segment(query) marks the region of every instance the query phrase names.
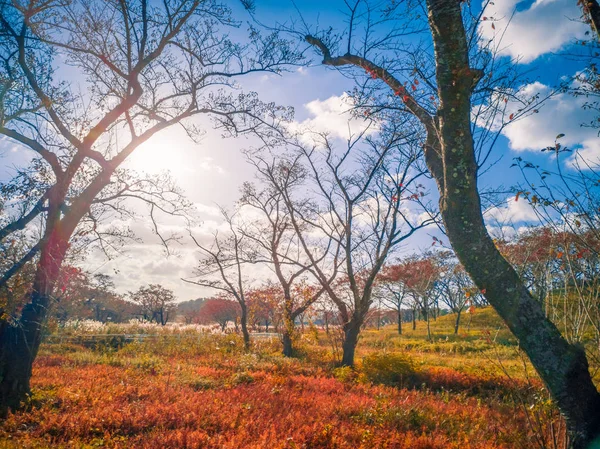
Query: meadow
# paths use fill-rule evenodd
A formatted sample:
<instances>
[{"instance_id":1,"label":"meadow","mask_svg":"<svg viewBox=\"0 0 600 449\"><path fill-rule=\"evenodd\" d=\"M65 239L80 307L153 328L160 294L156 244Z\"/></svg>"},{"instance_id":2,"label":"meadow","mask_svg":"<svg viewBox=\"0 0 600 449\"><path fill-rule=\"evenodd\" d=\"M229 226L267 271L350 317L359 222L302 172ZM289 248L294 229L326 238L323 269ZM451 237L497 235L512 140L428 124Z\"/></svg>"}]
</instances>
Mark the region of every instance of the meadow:
<instances>
[{"instance_id":1,"label":"meadow","mask_svg":"<svg viewBox=\"0 0 600 449\"><path fill-rule=\"evenodd\" d=\"M299 337L297 358L283 358L279 339L255 339L252 350L246 353L237 334L217 334L187 327L175 332L174 327L144 341L125 342L110 335L90 343L83 329L66 333L64 338L43 343L34 366L31 395L25 408L10 415L0 426L0 449L52 448L406 448L417 449L460 448L561 448L564 444L564 425L537 376L521 354L515 341L490 308L476 310L467 332L468 315L458 335L453 335L453 315L448 315L431 322L433 341L426 339L425 323L419 321L414 332L408 322L401 337L393 325L364 331L359 342L356 369L336 367L337 345L335 332L310 327ZM117 330L114 326L95 330L113 334Z\"/></svg>"}]
</instances>

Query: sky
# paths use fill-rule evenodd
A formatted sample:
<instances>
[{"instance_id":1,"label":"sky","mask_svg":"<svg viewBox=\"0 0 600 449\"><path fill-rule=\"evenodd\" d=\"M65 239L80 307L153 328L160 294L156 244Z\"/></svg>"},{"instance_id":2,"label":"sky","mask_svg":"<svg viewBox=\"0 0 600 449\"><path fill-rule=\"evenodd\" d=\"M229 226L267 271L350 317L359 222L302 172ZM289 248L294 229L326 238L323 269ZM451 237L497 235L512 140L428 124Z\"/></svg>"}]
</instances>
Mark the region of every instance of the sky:
<instances>
[{"instance_id":1,"label":"sky","mask_svg":"<svg viewBox=\"0 0 600 449\"><path fill-rule=\"evenodd\" d=\"M581 64L565 56L573 47L575 41L584 38L588 27L577 20L581 15L574 0L541 0L525 2L514 0L494 0L486 9L481 27L484 38L498 40L501 56L512 59L527 77L520 89L530 94L547 93L565 77L573 76L581 68ZM241 184L254 176L241 151L251 143L245 139L222 139L220 132L209 129L199 143L192 142L181 129L174 128L162 132L138 149L127 163L130 168L151 173L169 170L197 208L202 225L198 227L200 233L209 234L222 225L217 205L231 207L238 197ZM557 134L565 133L562 143L579 150L592 161L600 157L600 140L595 129L581 128L580 124L591 120L590 112L582 108L585 99L559 93L545 103L537 113L511 123L503 132L493 151L502 159L485 174L482 184L511 186L521 181L518 170L510 167L516 155L546 165L549 157L540 153L540 149L554 143ZM295 121L314 130L326 131L342 139L348 135L345 95L353 86L353 82L338 72L319 65L320 58L315 56L311 65L293 69L281 75L254 75L239 81L243 90L257 92L263 101L270 101L295 107ZM143 242L126 246L120 256L110 260L95 251L85 260L84 267L92 272L112 275L119 292L127 292L148 283L159 283L174 290L179 300L188 300L209 295L208 291L180 280L191 276L197 261L196 251L189 240L173 248L174 254L168 258L145 218L129 224ZM301 13L307 22L343 28L343 1L296 1L256 0L255 16L263 23L283 22ZM500 222L523 226L536 217L525 201L518 202L508 195L506 203L489 211L486 216L491 227ZM0 143L0 181L14 173L14 167L24 164L29 157L25 150L4 139ZM419 233L403 250L408 252L431 247L432 236L443 237L432 229Z\"/></svg>"}]
</instances>

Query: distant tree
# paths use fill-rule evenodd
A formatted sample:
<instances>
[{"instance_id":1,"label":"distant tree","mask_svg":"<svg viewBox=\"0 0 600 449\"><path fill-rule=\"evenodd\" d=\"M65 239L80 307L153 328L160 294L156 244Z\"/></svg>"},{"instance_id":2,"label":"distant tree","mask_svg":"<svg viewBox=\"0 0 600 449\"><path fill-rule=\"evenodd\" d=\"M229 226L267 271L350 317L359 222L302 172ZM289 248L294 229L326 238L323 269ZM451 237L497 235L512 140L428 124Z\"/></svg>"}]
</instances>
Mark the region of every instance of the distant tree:
<instances>
[{"instance_id":1,"label":"distant tree","mask_svg":"<svg viewBox=\"0 0 600 449\"><path fill-rule=\"evenodd\" d=\"M228 228L226 233L214 233L210 242L207 245L190 233L192 239L200 251L200 259L194 274L196 279L184 279L185 282L213 289L231 296L237 301L241 309L240 322L245 348L250 349L250 334L248 328L248 319L249 311L247 294L250 289L250 282L245 274L246 268L253 263L253 246L248 238L244 236L237 225L237 216L221 209L221 214Z\"/></svg>"},{"instance_id":2,"label":"distant tree","mask_svg":"<svg viewBox=\"0 0 600 449\"><path fill-rule=\"evenodd\" d=\"M177 316L182 318L186 324L199 324L199 313L201 308L206 298L199 298L194 300L180 302L177 306Z\"/></svg>"},{"instance_id":3,"label":"distant tree","mask_svg":"<svg viewBox=\"0 0 600 449\"><path fill-rule=\"evenodd\" d=\"M420 311L421 315L426 322L428 337L431 341L431 335L430 320L432 313L436 313L433 309L436 297L435 292L435 284L439 277L440 272L437 264L431 254L427 253L419 256L415 255L407 257L400 264L396 265L391 273L396 281L401 283L406 287L408 295L412 301L413 305L413 324L415 323L417 309Z\"/></svg>"},{"instance_id":4,"label":"distant tree","mask_svg":"<svg viewBox=\"0 0 600 449\"><path fill-rule=\"evenodd\" d=\"M137 291L129 293L130 299L139 306L140 313L144 320L151 322L155 322L164 326L174 314L176 309L176 300L174 294L171 290L165 288L159 284L151 284L139 288Z\"/></svg>"},{"instance_id":5,"label":"distant tree","mask_svg":"<svg viewBox=\"0 0 600 449\"><path fill-rule=\"evenodd\" d=\"M387 308L391 309L396 312L397 328L399 336L402 334L403 308L408 301L410 294L408 286L402 279L402 265L398 264L385 266L378 277L376 287L376 293L382 304Z\"/></svg>"},{"instance_id":6,"label":"distant tree","mask_svg":"<svg viewBox=\"0 0 600 449\"><path fill-rule=\"evenodd\" d=\"M220 325L222 331L224 332L229 322L235 323L238 319L240 315L240 306L236 301L220 297L210 298L204 301L198 313L199 323L208 324L216 322Z\"/></svg>"},{"instance_id":7,"label":"distant tree","mask_svg":"<svg viewBox=\"0 0 600 449\"><path fill-rule=\"evenodd\" d=\"M247 296L249 315L250 320L255 326L260 324L264 325L264 331L269 333L269 327L273 324L277 332L282 319L281 306L283 295L282 291L279 286L271 284L266 285L249 290Z\"/></svg>"},{"instance_id":8,"label":"distant tree","mask_svg":"<svg viewBox=\"0 0 600 449\"><path fill-rule=\"evenodd\" d=\"M439 275L436 281L434 287L441 302L447 306L456 316L454 330L454 334L458 334L460 323L461 315L465 308L474 303L475 298L481 294L474 285L465 270L452 253L448 251L443 251L432 256L436 259L439 271Z\"/></svg>"}]
</instances>

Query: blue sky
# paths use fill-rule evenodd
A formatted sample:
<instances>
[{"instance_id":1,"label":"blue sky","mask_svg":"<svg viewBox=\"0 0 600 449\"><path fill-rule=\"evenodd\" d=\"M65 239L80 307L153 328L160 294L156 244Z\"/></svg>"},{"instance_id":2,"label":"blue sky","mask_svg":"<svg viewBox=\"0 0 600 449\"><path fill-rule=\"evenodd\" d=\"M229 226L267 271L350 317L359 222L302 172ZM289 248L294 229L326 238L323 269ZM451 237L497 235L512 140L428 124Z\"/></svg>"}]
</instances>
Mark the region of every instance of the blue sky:
<instances>
[{"instance_id":1,"label":"blue sky","mask_svg":"<svg viewBox=\"0 0 600 449\"><path fill-rule=\"evenodd\" d=\"M482 22L482 31L487 38L496 39L502 32L501 54L517 61L520 69L527 74L527 82L521 87L533 93L546 91L559 83L563 77L570 77L582 68L582 64L562 55L574 48L573 42L584 37L587 26L577 21L580 15L575 0L542 0L523 2L516 0L496 0L483 14L493 19L495 30L491 28L491 21ZM166 169L172 171L193 202L197 205L207 233L220 226L216 203L230 207L238 196L238 189L243 181L252 179L253 175L240 152L251 143L245 139L222 139L219 132L208 130L200 144L192 143L181 130L173 129L155 137L135 153L128 165L139 170L154 172ZM557 133L565 133L563 143L582 150L587 157L595 161L600 154L600 140L594 130L580 128L580 124L590 120L581 107L583 101L561 93L541 107L539 113L513 123L505 130L493 151L503 158L481 180L484 185L509 187L521 181L518 170L510 167L516 155L543 165L551 162L540 149L553 143ZM294 106L297 122L344 136L344 121L338 117L347 108L340 99L353 87L352 82L337 72L318 65L321 58L309 52L315 62L312 66L295 69L281 75L255 75L239 82L245 91L257 91L263 100ZM191 275L195 262L195 251L188 243L177 249L179 255L166 258L148 223L142 220L130 224L145 242L131 246L118 258L108 262L98 254L92 254L85 264L88 269L113 275L120 291L132 290L145 283L160 283L175 290L180 300L192 299L209 293L181 282L179 278ZM344 25L343 1L296 1L296 6L308 22L341 29ZM290 1L256 0L255 15L261 22L271 24L297 15L297 11ZM523 225L534 217L524 201L516 203L510 197L507 204L490 212L488 217ZM13 166L24 164L29 157L25 151L5 139L0 141L0 181L10 175ZM431 246L431 230L419 234L404 250L408 252ZM240 9L243 18L250 18ZM168 158L163 156L168 148Z\"/></svg>"}]
</instances>

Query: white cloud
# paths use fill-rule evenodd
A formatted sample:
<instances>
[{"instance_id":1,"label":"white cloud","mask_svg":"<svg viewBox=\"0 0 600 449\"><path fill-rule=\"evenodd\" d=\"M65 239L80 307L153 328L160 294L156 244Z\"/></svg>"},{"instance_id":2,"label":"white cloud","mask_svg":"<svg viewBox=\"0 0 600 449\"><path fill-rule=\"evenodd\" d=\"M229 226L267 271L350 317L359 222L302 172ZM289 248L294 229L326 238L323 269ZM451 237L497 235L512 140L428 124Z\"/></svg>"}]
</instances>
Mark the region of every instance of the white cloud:
<instances>
[{"instance_id":1,"label":"white cloud","mask_svg":"<svg viewBox=\"0 0 600 449\"><path fill-rule=\"evenodd\" d=\"M537 151L550 146L554 146L558 134L565 134L559 141L562 145L576 151L593 166L600 161L600 139L598 135L598 129L582 126L591 122L596 118L596 111L582 107L588 100L583 96L576 97L567 93L555 93L540 105L537 113L532 113L522 118L516 119L505 126L501 133L509 140L509 147L516 151ZM524 86L520 89L516 96L524 99L531 98L538 94L540 98L547 97L553 89L539 82L535 82ZM507 122L513 113L517 115L522 104L515 102L509 102L504 113L496 116L492 125L492 130L499 130L502 121ZM485 121L484 117L479 117L478 121L482 126Z\"/></svg>"},{"instance_id":2,"label":"white cloud","mask_svg":"<svg viewBox=\"0 0 600 449\"><path fill-rule=\"evenodd\" d=\"M507 226L515 223L537 221L537 217L533 208L529 203L529 202L523 199L518 200L514 197L509 197L504 205L492 207L486 211L485 218L488 223L496 227L501 226Z\"/></svg>"},{"instance_id":3,"label":"white cloud","mask_svg":"<svg viewBox=\"0 0 600 449\"><path fill-rule=\"evenodd\" d=\"M373 122L357 118L353 118L351 113L352 103L351 98L346 92L338 96L332 96L325 100L321 100L317 99L303 105L309 113L310 117L301 122L294 122L290 128L294 131L298 131L304 133L326 133L334 137L342 139L347 139L360 133L367 129L366 134L371 134L377 131L377 128Z\"/></svg>"},{"instance_id":4,"label":"white cloud","mask_svg":"<svg viewBox=\"0 0 600 449\"><path fill-rule=\"evenodd\" d=\"M589 26L577 20L581 17L581 12L576 2L571 0L535 0L529 8L521 9L522 1L518 0L496 0L489 3L482 15L488 19L481 22L480 30L485 41L492 39L500 54L514 58L520 58L520 62L527 63L532 61L544 54L560 50L573 40L579 38L584 38L584 33L589 30Z\"/></svg>"},{"instance_id":5,"label":"white cloud","mask_svg":"<svg viewBox=\"0 0 600 449\"><path fill-rule=\"evenodd\" d=\"M215 217L217 217L221 216L221 214L220 210L217 206L213 206L207 205L200 203L194 203L194 207L201 213L207 215Z\"/></svg>"}]
</instances>

